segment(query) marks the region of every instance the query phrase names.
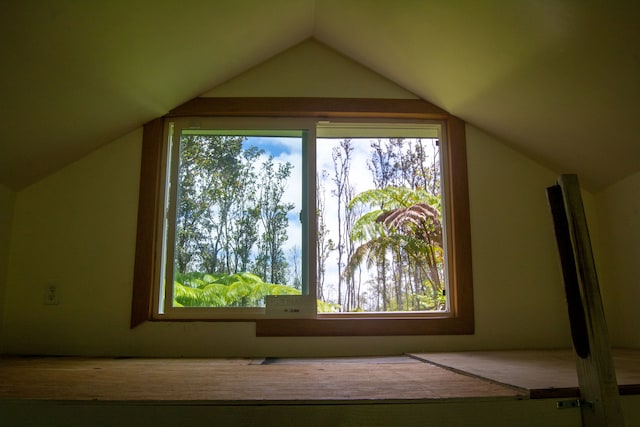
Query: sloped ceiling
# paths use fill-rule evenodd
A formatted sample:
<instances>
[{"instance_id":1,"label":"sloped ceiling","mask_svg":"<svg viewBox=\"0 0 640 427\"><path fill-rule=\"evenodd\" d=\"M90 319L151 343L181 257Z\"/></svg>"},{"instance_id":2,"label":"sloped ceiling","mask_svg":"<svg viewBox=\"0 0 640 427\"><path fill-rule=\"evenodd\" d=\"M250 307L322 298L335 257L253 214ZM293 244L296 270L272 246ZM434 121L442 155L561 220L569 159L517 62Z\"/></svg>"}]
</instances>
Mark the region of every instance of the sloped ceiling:
<instances>
[{"instance_id":1,"label":"sloped ceiling","mask_svg":"<svg viewBox=\"0 0 640 427\"><path fill-rule=\"evenodd\" d=\"M588 2L581 0L469 0L451 1L429 0L185 0L178 2L112 0L103 2L10 0L4 3L0 26L0 111L4 124L0 139L0 183L14 189L21 189L117 137L308 38L314 38L467 121L504 140L513 147L559 172L576 172L588 189L598 190L640 170L640 1Z\"/></svg>"}]
</instances>

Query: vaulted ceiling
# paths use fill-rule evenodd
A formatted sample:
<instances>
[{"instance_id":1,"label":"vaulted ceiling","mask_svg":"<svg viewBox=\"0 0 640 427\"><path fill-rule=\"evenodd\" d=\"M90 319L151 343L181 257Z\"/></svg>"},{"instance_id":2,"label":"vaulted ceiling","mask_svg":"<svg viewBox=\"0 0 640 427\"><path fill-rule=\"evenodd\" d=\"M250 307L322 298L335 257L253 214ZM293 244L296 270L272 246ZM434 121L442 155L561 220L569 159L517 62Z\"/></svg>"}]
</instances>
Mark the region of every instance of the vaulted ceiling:
<instances>
[{"instance_id":1,"label":"vaulted ceiling","mask_svg":"<svg viewBox=\"0 0 640 427\"><path fill-rule=\"evenodd\" d=\"M374 0L187 0L168 2L147 0L55 1L5 0L0 25L0 112L3 124L0 136L0 184L19 190L148 121L302 41L312 37L416 94L498 137L517 150L559 172L576 172L588 189L598 190L640 170L640 1L595 2L580 0Z\"/></svg>"}]
</instances>

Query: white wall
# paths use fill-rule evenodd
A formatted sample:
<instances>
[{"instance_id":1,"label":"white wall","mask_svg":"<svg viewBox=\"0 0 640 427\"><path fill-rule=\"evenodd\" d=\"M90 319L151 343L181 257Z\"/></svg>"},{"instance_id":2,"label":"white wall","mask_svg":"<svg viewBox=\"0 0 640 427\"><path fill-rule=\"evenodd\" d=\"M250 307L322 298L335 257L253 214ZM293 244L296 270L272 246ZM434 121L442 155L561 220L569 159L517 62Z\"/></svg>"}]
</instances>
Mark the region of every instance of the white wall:
<instances>
[{"instance_id":1,"label":"white wall","mask_svg":"<svg viewBox=\"0 0 640 427\"><path fill-rule=\"evenodd\" d=\"M415 95L385 78L318 42L310 39L243 73L223 84L202 95L204 97L293 97L394 98L398 99L417 98Z\"/></svg>"},{"instance_id":2,"label":"white wall","mask_svg":"<svg viewBox=\"0 0 640 427\"><path fill-rule=\"evenodd\" d=\"M467 125L467 139L474 279L478 333L486 332L482 347L555 347L571 345L565 342L568 332L568 318L553 228L546 198L546 188L556 182L556 174L512 150L478 129Z\"/></svg>"},{"instance_id":3,"label":"white wall","mask_svg":"<svg viewBox=\"0 0 640 427\"><path fill-rule=\"evenodd\" d=\"M24 353L33 350L37 353L119 353L121 330L126 330L134 258L139 167L142 131L138 130L109 144L92 154L18 193L16 197L15 214L6 299L5 325L3 337L7 345L5 350L11 353ZM44 305L44 288L49 283L58 285L60 305Z\"/></svg>"},{"instance_id":4,"label":"white wall","mask_svg":"<svg viewBox=\"0 0 640 427\"><path fill-rule=\"evenodd\" d=\"M125 135L78 162L17 193L6 299L6 322L2 334L6 353L167 356L242 356L391 354L443 350L569 347L568 323L550 218L546 207L545 188L556 180L554 173L521 155L475 127L467 126L476 328L475 336L387 337L256 338L254 323L148 322L130 331L129 320L134 259L142 130ZM234 80L210 92L208 96L291 95L287 77L292 63L323 64L327 72L308 70L313 81L307 94L302 81L295 83L295 95L320 96L413 97L410 93L315 43L307 43L266 63L264 74L259 67L238 77L242 84ZM43 306L42 291L49 281L60 285L60 305ZM321 80L328 75L341 81Z\"/></svg>"},{"instance_id":5,"label":"white wall","mask_svg":"<svg viewBox=\"0 0 640 427\"><path fill-rule=\"evenodd\" d=\"M640 300L640 173L636 173L598 193L596 198L600 235L602 267L599 272L601 287L606 293L610 308L607 312L609 332L613 346L640 348L640 312L639 308Z\"/></svg>"},{"instance_id":6,"label":"white wall","mask_svg":"<svg viewBox=\"0 0 640 427\"><path fill-rule=\"evenodd\" d=\"M9 260L10 241L15 197L15 193L10 189L0 184L0 330L2 332L4 316L4 309L6 282ZM3 342L0 334L0 355L3 350Z\"/></svg>"}]
</instances>

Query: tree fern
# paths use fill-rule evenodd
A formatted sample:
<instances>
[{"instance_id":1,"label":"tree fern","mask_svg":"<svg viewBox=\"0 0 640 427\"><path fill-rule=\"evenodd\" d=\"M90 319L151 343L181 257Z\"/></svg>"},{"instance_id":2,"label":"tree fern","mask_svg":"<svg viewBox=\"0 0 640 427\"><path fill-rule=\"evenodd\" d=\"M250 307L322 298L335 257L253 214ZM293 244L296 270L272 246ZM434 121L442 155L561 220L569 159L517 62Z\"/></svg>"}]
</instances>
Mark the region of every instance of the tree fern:
<instances>
[{"instance_id":1,"label":"tree fern","mask_svg":"<svg viewBox=\"0 0 640 427\"><path fill-rule=\"evenodd\" d=\"M301 294L300 290L285 285L266 283L257 275L245 272L230 274L207 274L199 272L191 272L187 273L176 273L174 285L174 307L250 307L263 306L265 297L269 295L292 295ZM182 284L179 280L184 281Z\"/></svg>"},{"instance_id":2,"label":"tree fern","mask_svg":"<svg viewBox=\"0 0 640 427\"><path fill-rule=\"evenodd\" d=\"M351 231L350 238L360 243L350 258L342 274L350 278L359 266L365 264L368 269L386 263L389 256L405 262L396 263L398 269L395 274L405 271L394 279L397 291L402 288L399 283L407 278L412 285L405 288L402 297L398 296L398 302L389 299L387 309L403 309L397 305L403 300L403 304L413 301L410 305L415 309L433 308L439 306L434 296L441 294L442 286L440 277L443 265L443 245L440 198L433 195L422 189L413 190L408 188L388 186L384 188L368 190L358 194L351 201L349 208L368 207L369 211L360 216Z\"/></svg>"}]
</instances>

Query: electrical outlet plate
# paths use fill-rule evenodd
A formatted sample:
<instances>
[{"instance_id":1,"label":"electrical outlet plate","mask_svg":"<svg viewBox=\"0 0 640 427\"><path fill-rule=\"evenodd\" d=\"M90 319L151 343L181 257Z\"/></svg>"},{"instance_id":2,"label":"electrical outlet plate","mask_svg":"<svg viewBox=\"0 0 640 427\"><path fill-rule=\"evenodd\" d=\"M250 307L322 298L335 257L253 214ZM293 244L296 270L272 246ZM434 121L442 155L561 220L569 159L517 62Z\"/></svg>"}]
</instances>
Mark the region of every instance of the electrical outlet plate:
<instances>
[{"instance_id":1,"label":"electrical outlet plate","mask_svg":"<svg viewBox=\"0 0 640 427\"><path fill-rule=\"evenodd\" d=\"M268 295L266 298L266 318L315 318L317 313L317 302L315 298L309 296L295 295Z\"/></svg>"},{"instance_id":2,"label":"electrical outlet plate","mask_svg":"<svg viewBox=\"0 0 640 427\"><path fill-rule=\"evenodd\" d=\"M45 286L44 303L46 305L59 305L59 290L57 284L48 284Z\"/></svg>"}]
</instances>

